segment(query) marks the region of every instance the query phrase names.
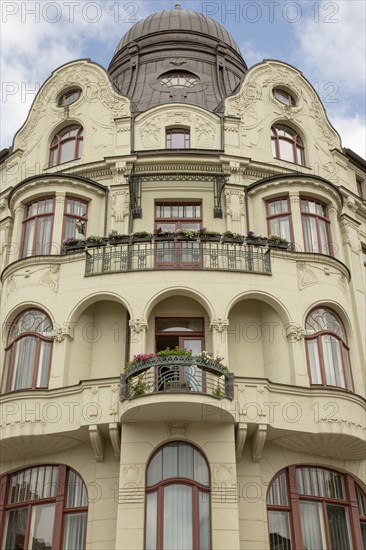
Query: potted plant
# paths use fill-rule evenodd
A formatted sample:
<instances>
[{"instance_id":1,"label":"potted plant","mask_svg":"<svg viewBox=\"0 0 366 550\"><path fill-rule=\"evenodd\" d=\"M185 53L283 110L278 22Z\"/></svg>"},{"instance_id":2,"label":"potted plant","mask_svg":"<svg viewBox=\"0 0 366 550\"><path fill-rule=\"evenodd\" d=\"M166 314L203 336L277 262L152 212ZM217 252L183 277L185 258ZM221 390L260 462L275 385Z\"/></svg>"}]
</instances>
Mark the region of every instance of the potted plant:
<instances>
[{"instance_id":1,"label":"potted plant","mask_svg":"<svg viewBox=\"0 0 366 550\"><path fill-rule=\"evenodd\" d=\"M125 369L125 373L128 374L132 369L135 365L137 365L141 364L141 366L145 365L148 361L149 359L154 358L157 356L153 353L149 353L151 354L140 354L134 355L132 360L128 362L128 363Z\"/></svg>"},{"instance_id":2,"label":"potted plant","mask_svg":"<svg viewBox=\"0 0 366 550\"><path fill-rule=\"evenodd\" d=\"M104 237L97 236L93 235L91 235L87 237L85 241L87 248L104 246L107 244L107 239Z\"/></svg>"},{"instance_id":3,"label":"potted plant","mask_svg":"<svg viewBox=\"0 0 366 550\"><path fill-rule=\"evenodd\" d=\"M268 247L286 249L288 249L289 243L287 240L277 235L270 235L268 239Z\"/></svg>"},{"instance_id":4,"label":"potted plant","mask_svg":"<svg viewBox=\"0 0 366 550\"><path fill-rule=\"evenodd\" d=\"M178 229L177 233L177 237L183 240L196 240L199 235L198 231L194 230L184 229Z\"/></svg>"},{"instance_id":5,"label":"potted plant","mask_svg":"<svg viewBox=\"0 0 366 550\"><path fill-rule=\"evenodd\" d=\"M130 240L130 236L127 234L122 234L117 232L119 231L115 230L111 230L108 236L108 240L111 245L116 245L122 243L128 243Z\"/></svg>"},{"instance_id":6,"label":"potted plant","mask_svg":"<svg viewBox=\"0 0 366 550\"><path fill-rule=\"evenodd\" d=\"M244 239L242 235L233 232L228 230L223 233L223 242L239 243L243 243Z\"/></svg>"},{"instance_id":7,"label":"potted plant","mask_svg":"<svg viewBox=\"0 0 366 550\"><path fill-rule=\"evenodd\" d=\"M137 377L137 382L132 385L131 388L133 393L133 397L136 397L144 395L147 393L150 387L143 379L143 375L142 374Z\"/></svg>"},{"instance_id":8,"label":"potted plant","mask_svg":"<svg viewBox=\"0 0 366 550\"><path fill-rule=\"evenodd\" d=\"M176 356L192 356L192 351L190 350L182 349L177 346L173 349L172 349L168 347L166 349L158 351L156 354L157 357Z\"/></svg>"},{"instance_id":9,"label":"potted plant","mask_svg":"<svg viewBox=\"0 0 366 550\"><path fill-rule=\"evenodd\" d=\"M172 230L163 229L160 227L159 227L154 235L156 239L161 240L173 240L175 237L175 232L171 231Z\"/></svg>"},{"instance_id":10,"label":"potted plant","mask_svg":"<svg viewBox=\"0 0 366 550\"><path fill-rule=\"evenodd\" d=\"M64 253L67 253L71 251L83 251L85 248L85 239L78 239L73 237L69 237L69 238L64 240L63 243L63 247Z\"/></svg>"},{"instance_id":11,"label":"potted plant","mask_svg":"<svg viewBox=\"0 0 366 550\"><path fill-rule=\"evenodd\" d=\"M151 241L151 239L152 235L149 233L145 231L137 231L132 234L133 241L136 242L142 242Z\"/></svg>"},{"instance_id":12,"label":"potted plant","mask_svg":"<svg viewBox=\"0 0 366 550\"><path fill-rule=\"evenodd\" d=\"M249 230L247 233L245 241L247 245L261 246L265 246L267 243L267 237L260 235L256 235L253 230Z\"/></svg>"}]
</instances>

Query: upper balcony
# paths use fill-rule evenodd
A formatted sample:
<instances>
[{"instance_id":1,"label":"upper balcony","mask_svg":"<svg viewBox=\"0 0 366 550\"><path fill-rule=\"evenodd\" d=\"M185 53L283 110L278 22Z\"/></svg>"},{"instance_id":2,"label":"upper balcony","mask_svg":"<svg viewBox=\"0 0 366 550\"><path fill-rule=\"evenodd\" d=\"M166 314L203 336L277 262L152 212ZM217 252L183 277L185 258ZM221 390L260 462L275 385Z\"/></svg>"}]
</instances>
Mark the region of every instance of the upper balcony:
<instances>
[{"instance_id":1,"label":"upper balcony","mask_svg":"<svg viewBox=\"0 0 366 550\"><path fill-rule=\"evenodd\" d=\"M86 250L86 263L85 276L124 272L151 270L176 270L181 269L210 270L244 272L271 275L271 266L269 248L244 244L243 239L230 239L219 237L210 239L206 238L190 238L185 236L173 235L165 238L157 237L126 238L123 242L95 243L94 247L88 246Z\"/></svg>"}]
</instances>

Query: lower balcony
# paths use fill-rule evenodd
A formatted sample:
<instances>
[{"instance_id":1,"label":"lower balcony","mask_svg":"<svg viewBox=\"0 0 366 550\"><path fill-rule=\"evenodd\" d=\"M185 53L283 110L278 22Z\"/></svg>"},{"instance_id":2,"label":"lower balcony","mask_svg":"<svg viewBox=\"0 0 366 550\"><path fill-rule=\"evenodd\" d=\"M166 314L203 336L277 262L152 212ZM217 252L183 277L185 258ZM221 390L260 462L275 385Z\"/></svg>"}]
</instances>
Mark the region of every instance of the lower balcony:
<instances>
[{"instance_id":1,"label":"lower balcony","mask_svg":"<svg viewBox=\"0 0 366 550\"><path fill-rule=\"evenodd\" d=\"M224 398L233 399L233 383L234 375L228 372L226 367L215 361L204 360L200 357L190 356L173 356L155 357L149 359L145 362L137 362L125 373L121 375L121 401L152 394L200 393L220 399Z\"/></svg>"},{"instance_id":2,"label":"lower balcony","mask_svg":"<svg viewBox=\"0 0 366 550\"><path fill-rule=\"evenodd\" d=\"M212 270L244 272L271 275L270 253L269 249L245 245L240 242L204 242L199 240L181 239L168 240L162 242L149 239L145 242L128 242L110 246L91 248L86 251L86 261L85 276L146 270L175 270L179 269Z\"/></svg>"}]
</instances>

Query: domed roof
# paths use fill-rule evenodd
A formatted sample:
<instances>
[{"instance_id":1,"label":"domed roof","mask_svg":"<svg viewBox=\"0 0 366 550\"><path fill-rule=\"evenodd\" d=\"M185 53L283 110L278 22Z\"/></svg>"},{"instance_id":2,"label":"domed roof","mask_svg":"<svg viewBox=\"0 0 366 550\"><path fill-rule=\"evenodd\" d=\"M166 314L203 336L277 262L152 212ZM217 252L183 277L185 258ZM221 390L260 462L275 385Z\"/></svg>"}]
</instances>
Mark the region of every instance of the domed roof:
<instances>
[{"instance_id":1,"label":"domed roof","mask_svg":"<svg viewBox=\"0 0 366 550\"><path fill-rule=\"evenodd\" d=\"M170 10L164 10L153 14L135 24L124 36L118 45L114 55L128 44L148 35L158 33L160 34L165 32L180 31L186 33L198 33L202 35L206 35L233 48L241 56L239 47L226 29L216 21L200 13L180 8L180 4L176 4L174 8Z\"/></svg>"},{"instance_id":2,"label":"domed roof","mask_svg":"<svg viewBox=\"0 0 366 550\"><path fill-rule=\"evenodd\" d=\"M168 103L184 103L199 106L212 112L222 113L224 109L224 99L233 93L243 81L247 68L237 45L225 28L215 21L199 13L183 9L178 4L172 9L159 12L151 15L136 24L127 32L118 45L108 69L111 79L119 91L131 99L131 113L138 114L156 106Z\"/></svg>"}]
</instances>

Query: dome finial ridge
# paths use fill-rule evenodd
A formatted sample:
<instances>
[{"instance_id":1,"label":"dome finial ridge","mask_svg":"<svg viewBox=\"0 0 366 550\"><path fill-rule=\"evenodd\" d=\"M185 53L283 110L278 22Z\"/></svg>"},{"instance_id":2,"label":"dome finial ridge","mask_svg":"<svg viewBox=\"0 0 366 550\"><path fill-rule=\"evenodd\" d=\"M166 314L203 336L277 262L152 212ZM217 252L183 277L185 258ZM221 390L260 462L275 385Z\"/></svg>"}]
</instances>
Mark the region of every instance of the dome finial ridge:
<instances>
[{"instance_id":1,"label":"dome finial ridge","mask_svg":"<svg viewBox=\"0 0 366 550\"><path fill-rule=\"evenodd\" d=\"M181 9L181 4L180 3L176 3L175 6L174 10L175 9Z\"/></svg>"}]
</instances>

